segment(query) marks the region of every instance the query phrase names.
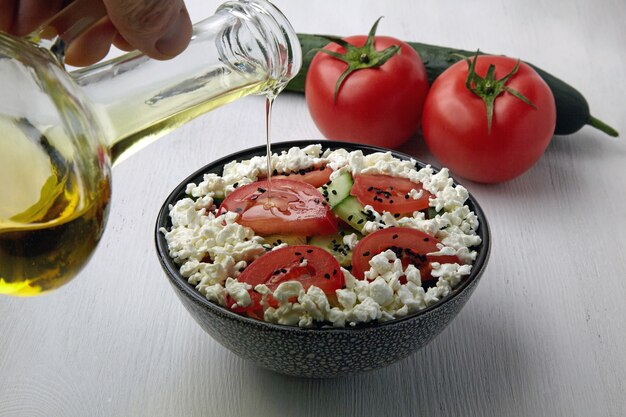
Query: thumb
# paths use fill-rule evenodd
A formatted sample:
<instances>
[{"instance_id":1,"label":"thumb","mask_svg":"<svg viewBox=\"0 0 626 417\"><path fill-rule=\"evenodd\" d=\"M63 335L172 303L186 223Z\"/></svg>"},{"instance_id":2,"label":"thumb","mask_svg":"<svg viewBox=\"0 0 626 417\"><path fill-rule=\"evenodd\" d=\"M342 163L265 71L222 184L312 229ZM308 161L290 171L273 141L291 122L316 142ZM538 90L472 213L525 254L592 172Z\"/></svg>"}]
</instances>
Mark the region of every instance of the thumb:
<instances>
[{"instance_id":1,"label":"thumb","mask_svg":"<svg viewBox=\"0 0 626 417\"><path fill-rule=\"evenodd\" d=\"M186 48L191 38L192 27L188 12L183 0L104 0L109 17L120 34L129 44L151 57L157 59L168 59L174 57Z\"/></svg>"}]
</instances>

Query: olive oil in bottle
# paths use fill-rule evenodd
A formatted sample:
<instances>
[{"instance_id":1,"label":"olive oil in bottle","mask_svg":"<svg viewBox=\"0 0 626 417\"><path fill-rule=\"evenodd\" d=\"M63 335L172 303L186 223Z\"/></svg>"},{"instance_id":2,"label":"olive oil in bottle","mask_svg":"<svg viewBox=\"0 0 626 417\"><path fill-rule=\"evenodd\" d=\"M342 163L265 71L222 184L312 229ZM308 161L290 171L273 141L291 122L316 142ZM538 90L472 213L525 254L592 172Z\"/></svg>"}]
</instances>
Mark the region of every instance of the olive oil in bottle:
<instances>
[{"instance_id":1,"label":"olive oil in bottle","mask_svg":"<svg viewBox=\"0 0 626 417\"><path fill-rule=\"evenodd\" d=\"M45 136L39 136L37 130L21 121L0 116L0 178L0 293L16 296L31 296L57 288L71 280L88 260L100 238L105 222L110 190L108 177L99 171L77 174L75 167L64 159L48 142Z\"/></svg>"},{"instance_id":2,"label":"olive oil in bottle","mask_svg":"<svg viewBox=\"0 0 626 417\"><path fill-rule=\"evenodd\" d=\"M302 56L296 33L281 12L266 0L239 0L225 2L214 15L194 25L192 40L186 50L172 60L156 61L135 52L69 74L55 59L62 55L63 45L61 38L53 39L49 51L22 38L15 38L0 32L0 193L0 295L33 296L59 287L74 277L88 260L100 239L107 217L110 192L110 166L193 118L246 95L278 92L300 69ZM213 137L207 140L225 140Z\"/></svg>"}]
</instances>

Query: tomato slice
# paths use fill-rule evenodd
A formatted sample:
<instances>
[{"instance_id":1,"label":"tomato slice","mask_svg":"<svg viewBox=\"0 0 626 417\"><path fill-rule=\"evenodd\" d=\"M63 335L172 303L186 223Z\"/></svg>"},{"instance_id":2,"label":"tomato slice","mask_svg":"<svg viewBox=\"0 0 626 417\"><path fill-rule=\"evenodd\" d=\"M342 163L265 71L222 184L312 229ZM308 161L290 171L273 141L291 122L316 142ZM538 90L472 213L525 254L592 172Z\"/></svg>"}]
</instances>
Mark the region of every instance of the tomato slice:
<instances>
[{"instance_id":1,"label":"tomato slice","mask_svg":"<svg viewBox=\"0 0 626 417\"><path fill-rule=\"evenodd\" d=\"M322 166L318 168L312 168L308 170L300 170L300 171L287 174L280 174L272 175L272 180L275 178L285 178L305 182L317 188L321 187L330 181L330 176L334 170L326 166Z\"/></svg>"},{"instance_id":2,"label":"tomato slice","mask_svg":"<svg viewBox=\"0 0 626 417\"><path fill-rule=\"evenodd\" d=\"M395 214L411 213L415 211L419 211L429 207L429 199L434 196L422 188L420 184L412 182L408 179L395 177L384 175L355 175L354 182L351 192L363 205L371 205L375 210L380 212L385 211ZM412 190L422 191L422 196L415 200L410 194Z\"/></svg>"},{"instance_id":3,"label":"tomato slice","mask_svg":"<svg viewBox=\"0 0 626 417\"><path fill-rule=\"evenodd\" d=\"M334 295L336 289L341 289L344 285L345 281L338 262L330 253L319 247L307 245L295 245L273 250L263 255L251 263L238 277L238 281L250 284L253 288L257 285L264 284L273 292L282 282L293 281L299 281L305 290L312 286L316 286L329 295ZM245 313L252 317L263 318L263 312L260 303L261 295L250 289L252 304L247 307L233 306L232 302L228 303L229 308L238 313ZM270 304L276 304L275 300L269 299Z\"/></svg>"},{"instance_id":4,"label":"tomato slice","mask_svg":"<svg viewBox=\"0 0 626 417\"><path fill-rule=\"evenodd\" d=\"M304 182L281 178L273 178L271 182L271 191L267 180L258 181L238 188L226 197L220 206L218 215L228 211L239 213L238 223L251 228L259 235L264 236L275 234L295 234L305 236L310 236L315 234L324 235L336 233L338 229L337 221L320 192L313 186Z\"/></svg>"},{"instance_id":5,"label":"tomato slice","mask_svg":"<svg viewBox=\"0 0 626 417\"><path fill-rule=\"evenodd\" d=\"M441 242L434 237L416 229L401 227L391 227L373 232L360 240L354 249L352 259L352 273L358 279L364 279L365 272L370 269L369 261L376 255L389 249L395 252L405 269L409 264L415 265L421 272L422 281L427 281L435 279L430 275L431 267L430 262L449 263L462 263L457 256L442 255L438 256L426 254L439 251L437 244Z\"/></svg>"}]
</instances>

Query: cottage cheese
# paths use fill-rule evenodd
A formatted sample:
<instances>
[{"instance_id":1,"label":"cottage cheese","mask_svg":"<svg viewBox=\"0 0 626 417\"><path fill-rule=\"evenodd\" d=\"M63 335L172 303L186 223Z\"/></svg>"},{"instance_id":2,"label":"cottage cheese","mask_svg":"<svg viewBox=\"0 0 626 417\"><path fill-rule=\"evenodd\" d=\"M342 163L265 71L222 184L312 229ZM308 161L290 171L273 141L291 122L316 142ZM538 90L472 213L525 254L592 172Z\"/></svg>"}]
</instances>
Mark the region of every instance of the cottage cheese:
<instances>
[{"instance_id":1,"label":"cottage cheese","mask_svg":"<svg viewBox=\"0 0 626 417\"><path fill-rule=\"evenodd\" d=\"M422 212L414 212L413 216L398 218L387 212L379 213L370 206L371 220L364 224L363 235L388 227L411 227L437 237L441 242L435 255L457 255L464 265L432 263L432 276L438 279L436 285L425 290L421 281L420 271L413 265L404 268L394 252L389 250L372 257L364 280L358 280L346 269L342 268L346 283L345 288L336 291L336 303L332 306L323 290L313 286L305 290L298 281L283 282L272 292L266 285L258 285L253 289L261 295L265 321L309 328L317 323L327 323L337 327L350 326L373 321L386 321L419 311L445 298L470 272L477 253L472 248L482 243L476 232L479 224L477 217L465 204L469 194L463 186L454 186L446 168L436 173L430 166L417 170L415 160L398 160L390 152L365 155L360 151L334 150L324 149L320 143L302 148L295 147L271 157L271 169L276 173L288 173L326 164L334 170L331 179L346 171L356 174L385 174L409 179L433 195L429 205L440 213L428 220ZM262 237L256 236L251 229L237 224L237 213L214 214L214 200L228 195L236 188L267 176L267 160L263 155L244 161L234 161L224 166L223 176L207 173L199 184L187 184L186 197L170 207L171 229L161 229L167 241L170 255L179 266L181 274L209 300L226 307L226 299L234 300L235 305L245 307L250 304L250 285L238 282L237 278L245 267L268 250L284 246L269 248ZM359 243L356 233L344 236L343 244L352 249ZM266 302L270 293L279 305L271 306ZM409 197L419 199L421 192L413 191ZM400 277L407 278L403 284Z\"/></svg>"}]
</instances>

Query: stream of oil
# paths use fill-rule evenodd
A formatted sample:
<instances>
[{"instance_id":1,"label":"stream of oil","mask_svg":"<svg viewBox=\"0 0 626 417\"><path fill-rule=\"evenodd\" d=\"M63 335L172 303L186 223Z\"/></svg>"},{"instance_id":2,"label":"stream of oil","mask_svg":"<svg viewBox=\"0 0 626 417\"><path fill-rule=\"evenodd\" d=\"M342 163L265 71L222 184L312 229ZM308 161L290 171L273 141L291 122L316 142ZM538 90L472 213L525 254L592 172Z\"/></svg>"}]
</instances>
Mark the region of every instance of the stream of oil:
<instances>
[{"instance_id":1,"label":"stream of oil","mask_svg":"<svg viewBox=\"0 0 626 417\"><path fill-rule=\"evenodd\" d=\"M267 201L264 205L265 209L269 209L273 206L271 200L271 192L272 186L271 179L272 175L271 150L271 118L272 108L275 97L276 96L272 94L268 94L266 97L266 104L265 108L266 110L265 114L266 118L266 130L265 128L266 137L267 179L268 180Z\"/></svg>"}]
</instances>

